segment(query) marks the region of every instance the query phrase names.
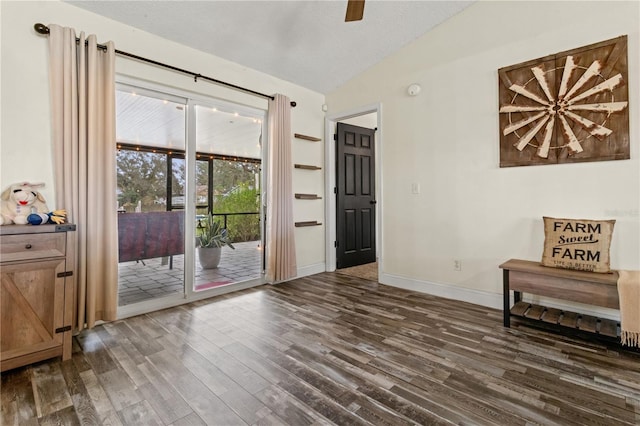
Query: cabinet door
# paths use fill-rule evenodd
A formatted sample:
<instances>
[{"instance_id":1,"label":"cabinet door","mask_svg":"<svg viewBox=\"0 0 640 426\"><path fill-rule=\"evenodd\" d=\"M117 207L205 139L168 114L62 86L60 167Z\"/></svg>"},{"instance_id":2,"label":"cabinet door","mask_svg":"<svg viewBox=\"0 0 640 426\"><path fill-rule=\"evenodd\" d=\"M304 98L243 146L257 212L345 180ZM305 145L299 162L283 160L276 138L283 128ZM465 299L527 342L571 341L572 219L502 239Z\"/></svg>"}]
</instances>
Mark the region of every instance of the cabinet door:
<instances>
[{"instance_id":1,"label":"cabinet door","mask_svg":"<svg viewBox=\"0 0 640 426\"><path fill-rule=\"evenodd\" d=\"M63 273L65 269L65 258L57 259L10 263L2 266L1 277L1 309L0 358L3 363L2 369L11 368L6 361L19 356L28 355L30 363L44 357L54 356L62 352L62 333L56 333L56 329L63 327L64 299L64 277L57 277L58 273Z\"/></svg>"}]
</instances>

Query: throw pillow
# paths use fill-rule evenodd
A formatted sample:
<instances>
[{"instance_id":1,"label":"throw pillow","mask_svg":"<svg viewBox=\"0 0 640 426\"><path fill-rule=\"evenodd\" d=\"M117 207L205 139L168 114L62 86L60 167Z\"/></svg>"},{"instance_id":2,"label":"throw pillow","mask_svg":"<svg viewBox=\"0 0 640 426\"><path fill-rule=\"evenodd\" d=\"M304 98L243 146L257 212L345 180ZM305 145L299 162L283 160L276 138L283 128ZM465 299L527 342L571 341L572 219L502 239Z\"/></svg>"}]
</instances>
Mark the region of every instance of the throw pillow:
<instances>
[{"instance_id":1,"label":"throw pillow","mask_svg":"<svg viewBox=\"0 0 640 426\"><path fill-rule=\"evenodd\" d=\"M610 273L610 246L615 220L589 220L543 217L544 223L545 239L542 260L542 265L552 267L581 270L586 271L604 273Z\"/></svg>"}]
</instances>

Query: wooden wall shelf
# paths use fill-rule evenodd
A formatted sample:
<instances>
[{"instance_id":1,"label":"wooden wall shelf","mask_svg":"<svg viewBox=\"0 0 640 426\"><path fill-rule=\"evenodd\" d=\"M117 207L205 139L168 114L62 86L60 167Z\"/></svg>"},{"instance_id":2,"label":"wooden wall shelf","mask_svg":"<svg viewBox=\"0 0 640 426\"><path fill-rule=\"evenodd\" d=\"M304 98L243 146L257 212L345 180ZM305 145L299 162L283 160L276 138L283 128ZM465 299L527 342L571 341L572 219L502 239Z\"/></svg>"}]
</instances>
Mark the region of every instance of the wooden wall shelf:
<instances>
[{"instance_id":1,"label":"wooden wall shelf","mask_svg":"<svg viewBox=\"0 0 640 426\"><path fill-rule=\"evenodd\" d=\"M294 195L296 199L305 200L315 200L322 199L322 197L316 194L295 193ZM315 220L313 221L302 221L294 223L295 227L304 227L319 226L323 224ZM294 137L298 139L301 139L313 142L319 142L323 139L297 133L295 132ZM313 165L301 164L294 164L294 168L298 169L309 170L321 170L322 167Z\"/></svg>"},{"instance_id":2,"label":"wooden wall shelf","mask_svg":"<svg viewBox=\"0 0 640 426\"><path fill-rule=\"evenodd\" d=\"M314 142L318 142L322 140L322 139L314 137L296 133L294 135L295 138L302 139Z\"/></svg>"},{"instance_id":3,"label":"wooden wall shelf","mask_svg":"<svg viewBox=\"0 0 640 426\"><path fill-rule=\"evenodd\" d=\"M313 170L320 170L323 168L318 166L312 165L298 164L294 164L294 168L298 169Z\"/></svg>"},{"instance_id":4,"label":"wooden wall shelf","mask_svg":"<svg viewBox=\"0 0 640 426\"><path fill-rule=\"evenodd\" d=\"M296 199L314 200L318 199L322 199L322 197L321 197L316 194L308 194L296 193L295 196Z\"/></svg>"},{"instance_id":5,"label":"wooden wall shelf","mask_svg":"<svg viewBox=\"0 0 640 426\"><path fill-rule=\"evenodd\" d=\"M305 227L322 225L322 223L315 221L303 221L301 222L295 222L295 227Z\"/></svg>"}]
</instances>

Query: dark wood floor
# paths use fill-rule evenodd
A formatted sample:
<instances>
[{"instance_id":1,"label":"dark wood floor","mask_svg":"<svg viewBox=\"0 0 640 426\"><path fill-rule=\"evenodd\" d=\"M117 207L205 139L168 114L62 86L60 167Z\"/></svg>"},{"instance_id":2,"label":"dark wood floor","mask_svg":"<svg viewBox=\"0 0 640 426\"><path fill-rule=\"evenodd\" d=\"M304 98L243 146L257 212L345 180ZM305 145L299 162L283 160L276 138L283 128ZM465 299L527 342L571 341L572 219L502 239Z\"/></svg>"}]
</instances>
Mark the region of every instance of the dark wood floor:
<instances>
[{"instance_id":1,"label":"dark wood floor","mask_svg":"<svg viewBox=\"0 0 640 426\"><path fill-rule=\"evenodd\" d=\"M43 362L2 374L2 424L173 425L371 424L378 425L436 424L508 425L551 424L597 425L640 424L640 355L616 347L572 339L519 326L503 329L501 311L410 292L343 275L324 273L276 286L261 287L99 326L78 336L72 360Z\"/></svg>"}]
</instances>

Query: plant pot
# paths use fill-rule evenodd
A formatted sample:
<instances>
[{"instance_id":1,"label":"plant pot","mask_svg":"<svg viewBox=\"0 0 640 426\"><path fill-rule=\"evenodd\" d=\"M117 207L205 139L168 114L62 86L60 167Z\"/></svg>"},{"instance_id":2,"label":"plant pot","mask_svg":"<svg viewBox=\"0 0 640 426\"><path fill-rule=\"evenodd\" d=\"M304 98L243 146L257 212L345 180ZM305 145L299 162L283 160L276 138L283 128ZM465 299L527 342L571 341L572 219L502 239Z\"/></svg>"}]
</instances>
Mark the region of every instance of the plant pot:
<instances>
[{"instance_id":1,"label":"plant pot","mask_svg":"<svg viewBox=\"0 0 640 426\"><path fill-rule=\"evenodd\" d=\"M203 269L212 269L217 268L220 260L222 248L220 247L214 247L208 248L202 247L198 247L197 250L200 264Z\"/></svg>"}]
</instances>

